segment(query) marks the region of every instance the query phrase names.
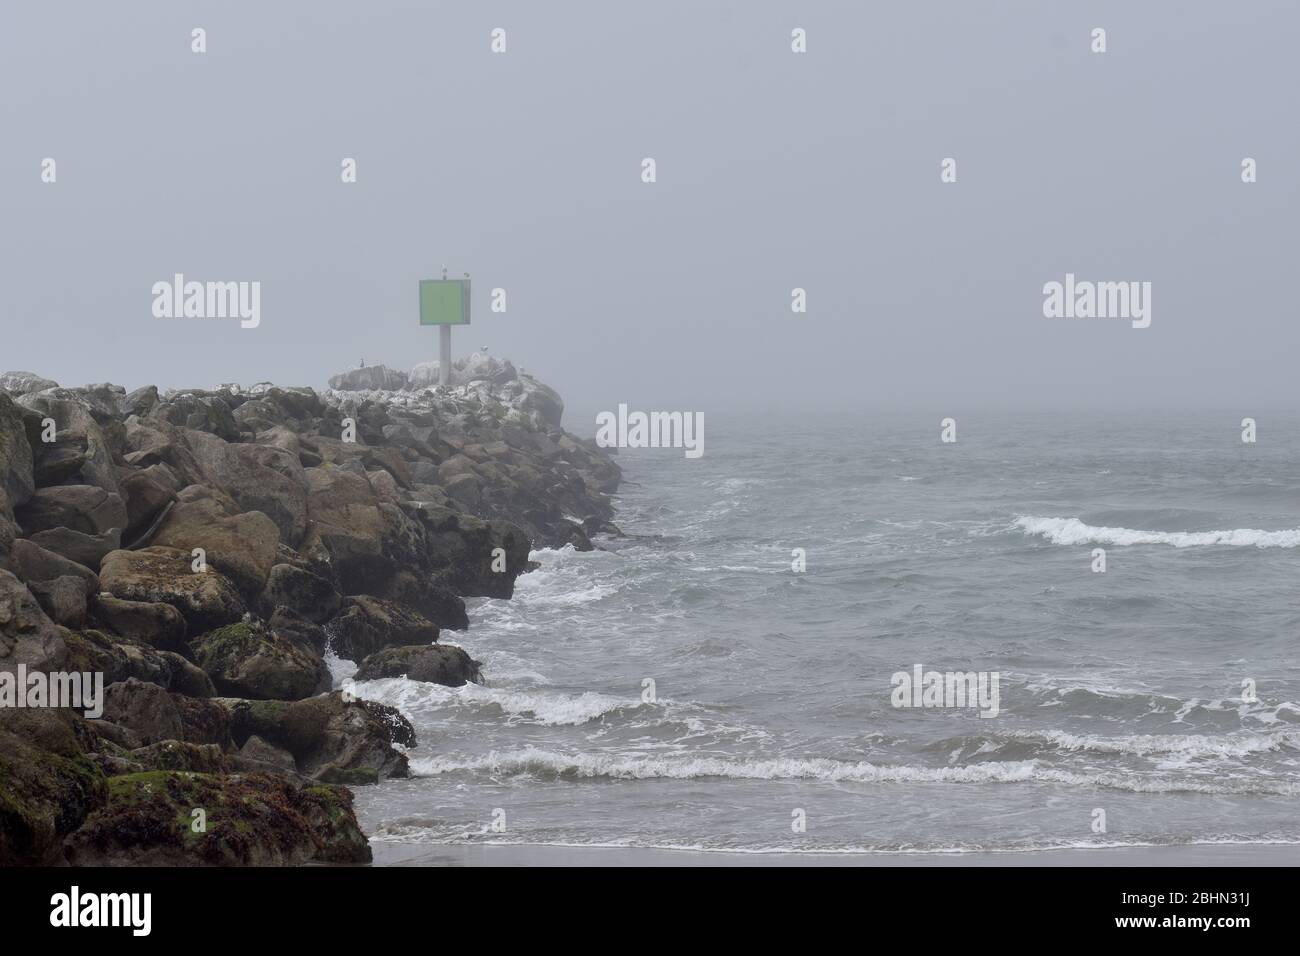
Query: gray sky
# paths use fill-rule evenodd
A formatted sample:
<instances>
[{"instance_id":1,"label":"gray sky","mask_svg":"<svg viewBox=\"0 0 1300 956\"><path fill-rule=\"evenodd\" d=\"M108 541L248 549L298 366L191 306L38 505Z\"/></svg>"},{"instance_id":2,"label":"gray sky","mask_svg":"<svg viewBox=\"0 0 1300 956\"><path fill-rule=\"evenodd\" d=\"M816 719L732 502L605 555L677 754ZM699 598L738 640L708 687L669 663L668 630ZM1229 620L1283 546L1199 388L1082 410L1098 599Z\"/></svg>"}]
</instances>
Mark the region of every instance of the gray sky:
<instances>
[{"instance_id":1,"label":"gray sky","mask_svg":"<svg viewBox=\"0 0 1300 956\"><path fill-rule=\"evenodd\" d=\"M557 387L572 406L706 410L789 406L1162 406L1293 407L1300 336L1294 287L1300 136L1296 50L1300 13L1294 2L664 2L68 2L11 1L0 8L0 369L25 368L63 381L179 386L267 380L315 385L362 358L403 368L437 355L437 330L417 326L416 281L448 269L474 275L474 326L454 331L457 354L485 343ZM1070 271L1085 279L1152 281L1152 324L1043 318L1042 285ZM190 279L261 281L262 324L153 318L151 286L178 271ZM509 312L490 313L487 291L507 288ZM807 288L809 313L790 314L790 289ZM358 159L359 183L340 183L341 158ZM491 28L507 29L508 53L489 52ZM190 29L207 29L208 53L190 53ZM1090 30L1106 27L1108 53L1090 53ZM791 28L808 30L808 53L790 52ZM1240 182L1242 157L1258 160L1258 183ZM939 162L957 159L958 182L940 184ZM42 158L57 159L58 183L40 183ZM656 158L658 183L641 183L641 158Z\"/></svg>"}]
</instances>

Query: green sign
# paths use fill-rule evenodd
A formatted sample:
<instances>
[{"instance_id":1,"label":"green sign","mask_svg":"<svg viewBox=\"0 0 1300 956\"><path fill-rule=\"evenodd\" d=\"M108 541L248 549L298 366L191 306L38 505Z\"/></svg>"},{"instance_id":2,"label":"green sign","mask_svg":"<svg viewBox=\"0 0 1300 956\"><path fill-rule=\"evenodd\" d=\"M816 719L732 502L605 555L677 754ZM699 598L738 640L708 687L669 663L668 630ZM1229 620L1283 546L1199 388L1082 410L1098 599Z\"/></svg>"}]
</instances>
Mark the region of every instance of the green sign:
<instances>
[{"instance_id":1,"label":"green sign","mask_svg":"<svg viewBox=\"0 0 1300 956\"><path fill-rule=\"evenodd\" d=\"M440 279L438 280L421 280L419 284L420 296L420 325L449 325L470 323L470 279Z\"/></svg>"}]
</instances>

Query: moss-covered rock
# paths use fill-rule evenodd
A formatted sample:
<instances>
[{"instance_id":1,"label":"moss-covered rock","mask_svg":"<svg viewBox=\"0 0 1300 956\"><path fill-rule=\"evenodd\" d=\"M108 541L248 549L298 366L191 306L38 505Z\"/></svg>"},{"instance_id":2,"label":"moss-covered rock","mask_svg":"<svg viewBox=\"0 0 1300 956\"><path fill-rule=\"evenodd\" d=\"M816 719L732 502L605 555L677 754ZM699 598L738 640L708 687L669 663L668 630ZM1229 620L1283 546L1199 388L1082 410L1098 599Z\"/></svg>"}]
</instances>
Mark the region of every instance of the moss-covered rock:
<instances>
[{"instance_id":1,"label":"moss-covered rock","mask_svg":"<svg viewBox=\"0 0 1300 956\"><path fill-rule=\"evenodd\" d=\"M322 624L338 612L341 597L328 580L305 569L280 562L272 567L260 602L265 616L270 617L277 607L285 607L312 622Z\"/></svg>"},{"instance_id":2,"label":"moss-covered rock","mask_svg":"<svg viewBox=\"0 0 1300 956\"><path fill-rule=\"evenodd\" d=\"M175 651L183 648L186 635L186 624L179 611L169 604L127 601L105 593L92 597L91 608L93 615L107 627L118 634L156 647Z\"/></svg>"},{"instance_id":3,"label":"moss-covered rock","mask_svg":"<svg viewBox=\"0 0 1300 956\"><path fill-rule=\"evenodd\" d=\"M104 777L96 763L82 753L75 724L80 718L68 711L4 709L0 711L0 865L49 864L60 860L63 837L77 829L91 811L102 804L107 796Z\"/></svg>"},{"instance_id":4,"label":"moss-covered rock","mask_svg":"<svg viewBox=\"0 0 1300 956\"><path fill-rule=\"evenodd\" d=\"M369 656L361 664L355 676L356 680L369 680L393 677L405 677L411 680L454 686L481 682L479 663L460 647L434 644L387 648Z\"/></svg>"},{"instance_id":5,"label":"moss-covered rock","mask_svg":"<svg viewBox=\"0 0 1300 956\"><path fill-rule=\"evenodd\" d=\"M328 690L331 682L328 669L314 648L300 643L255 621L244 621L205 633L191 641L190 647L196 662L209 676L220 693L229 696L266 700L299 700Z\"/></svg>"},{"instance_id":6,"label":"moss-covered rock","mask_svg":"<svg viewBox=\"0 0 1300 956\"><path fill-rule=\"evenodd\" d=\"M191 553L172 548L150 547L133 551L120 550L109 553L102 562L99 579L101 589L116 597L129 601L168 604L176 608L185 620L189 633L196 634L239 621L247 610L236 588L225 576L213 568L198 573L193 569Z\"/></svg>"},{"instance_id":7,"label":"moss-covered rock","mask_svg":"<svg viewBox=\"0 0 1300 956\"><path fill-rule=\"evenodd\" d=\"M354 816L351 793L343 788L321 785L305 787L274 774L256 773L222 775L179 771L150 771L110 778L107 782L107 799L67 841L67 858L77 865L293 865L311 862L363 863L371 860L369 845Z\"/></svg>"},{"instance_id":8,"label":"moss-covered rock","mask_svg":"<svg viewBox=\"0 0 1300 956\"><path fill-rule=\"evenodd\" d=\"M392 746L413 747L416 742L413 726L395 708L369 701L345 700L341 693L336 692L299 701L218 700L229 710L232 736L239 747L254 735L292 754L300 772L316 779L347 779L351 782L373 782L368 772L364 778L339 776L360 769L373 771L375 777L403 777L408 774L407 757Z\"/></svg>"},{"instance_id":9,"label":"moss-covered rock","mask_svg":"<svg viewBox=\"0 0 1300 956\"><path fill-rule=\"evenodd\" d=\"M469 625L466 607L463 598L450 587L434 579L428 574L403 570L393 575L382 595L391 602L410 608L442 629L465 630Z\"/></svg>"},{"instance_id":10,"label":"moss-covered rock","mask_svg":"<svg viewBox=\"0 0 1300 956\"><path fill-rule=\"evenodd\" d=\"M135 678L190 697L215 697L215 689L207 675L192 663L175 653L157 650L145 643L119 643L111 636L93 629L64 632L66 655L63 666L66 670L103 673L106 685Z\"/></svg>"},{"instance_id":11,"label":"moss-covered rock","mask_svg":"<svg viewBox=\"0 0 1300 956\"><path fill-rule=\"evenodd\" d=\"M109 685L105 691L104 717L106 721L131 732L136 747L167 740L177 740L199 744L215 744L225 750L231 744L229 711L217 701L171 693L156 684L132 678Z\"/></svg>"},{"instance_id":12,"label":"moss-covered rock","mask_svg":"<svg viewBox=\"0 0 1300 956\"><path fill-rule=\"evenodd\" d=\"M274 522L260 511L236 512L234 503L222 493L201 485L192 485L179 492L177 503L169 511L151 540L155 546L175 548L187 552L197 547L205 550L208 563L227 577L251 603L261 594L273 565L279 540L279 530Z\"/></svg>"},{"instance_id":13,"label":"moss-covered rock","mask_svg":"<svg viewBox=\"0 0 1300 956\"><path fill-rule=\"evenodd\" d=\"M400 604L367 595L358 595L344 599L344 612L326 626L332 648L339 657L359 662L370 655L386 647L434 643L438 638L440 629L427 618L413 610Z\"/></svg>"},{"instance_id":14,"label":"moss-covered rock","mask_svg":"<svg viewBox=\"0 0 1300 956\"><path fill-rule=\"evenodd\" d=\"M143 770L178 770L205 773L223 773L232 769L230 760L216 744L197 744L174 740L165 740L131 751L129 759Z\"/></svg>"}]
</instances>

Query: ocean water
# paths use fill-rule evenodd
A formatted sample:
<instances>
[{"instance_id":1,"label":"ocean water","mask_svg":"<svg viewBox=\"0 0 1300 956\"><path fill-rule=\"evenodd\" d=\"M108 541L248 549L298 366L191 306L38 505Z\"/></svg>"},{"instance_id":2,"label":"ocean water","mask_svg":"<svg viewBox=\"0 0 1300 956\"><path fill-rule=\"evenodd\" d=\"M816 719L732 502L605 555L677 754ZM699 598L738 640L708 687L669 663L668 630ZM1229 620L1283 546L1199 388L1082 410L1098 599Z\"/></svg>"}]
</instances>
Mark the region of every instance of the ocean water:
<instances>
[{"instance_id":1,"label":"ocean water","mask_svg":"<svg viewBox=\"0 0 1300 956\"><path fill-rule=\"evenodd\" d=\"M513 601L471 601L471 630L446 636L483 662L487 685L453 689L397 679L359 683L358 693L402 708L419 731L409 779L356 790L361 823L376 841L648 846L740 851L866 853L1300 841L1300 419L1260 415L1259 442L1241 443L1238 412L1169 415L970 415L960 418L956 444L940 444L938 418L709 418L703 458L664 449L621 453L628 483L618 500L618 522L629 538L603 541L604 551L536 551L541 569L520 578ZM901 708L891 705L892 674L928 670L997 673L1000 710L995 718L968 707ZM806 549L806 572L791 570L794 548ZM1094 573L1092 550L1106 550L1106 572Z\"/></svg>"}]
</instances>

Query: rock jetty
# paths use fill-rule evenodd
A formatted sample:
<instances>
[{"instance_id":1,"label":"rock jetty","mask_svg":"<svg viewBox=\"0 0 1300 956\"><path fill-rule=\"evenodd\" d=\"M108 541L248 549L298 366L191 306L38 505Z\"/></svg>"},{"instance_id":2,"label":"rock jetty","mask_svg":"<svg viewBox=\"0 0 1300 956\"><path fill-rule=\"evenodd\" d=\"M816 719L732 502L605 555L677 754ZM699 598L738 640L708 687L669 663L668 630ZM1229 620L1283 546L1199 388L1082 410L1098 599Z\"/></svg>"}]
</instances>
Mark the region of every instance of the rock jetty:
<instances>
[{"instance_id":1,"label":"rock jetty","mask_svg":"<svg viewBox=\"0 0 1300 956\"><path fill-rule=\"evenodd\" d=\"M476 353L453 367L450 387L439 389L436 363L405 372L374 365L334 375L327 390L260 384L165 392L100 384L71 388L22 370L0 375L0 864L258 865L367 862L371 851L353 813L351 788L407 774L407 752L421 745L399 711L334 690L326 652L358 662L360 677L399 676L454 685L483 680L478 663L458 647L438 643L440 630L468 628L465 597L509 598L535 547L593 548L593 537L616 534L611 499L621 474L608 452L561 429L563 403L555 391L504 361ZM72 676L84 679L81 699L68 701Z\"/></svg>"}]
</instances>

